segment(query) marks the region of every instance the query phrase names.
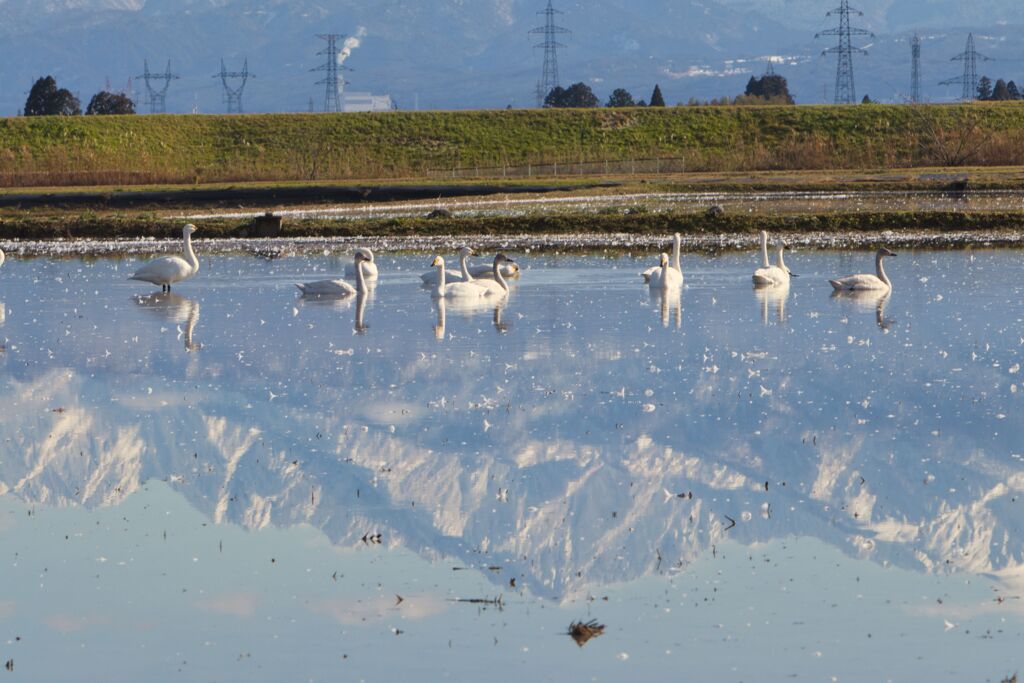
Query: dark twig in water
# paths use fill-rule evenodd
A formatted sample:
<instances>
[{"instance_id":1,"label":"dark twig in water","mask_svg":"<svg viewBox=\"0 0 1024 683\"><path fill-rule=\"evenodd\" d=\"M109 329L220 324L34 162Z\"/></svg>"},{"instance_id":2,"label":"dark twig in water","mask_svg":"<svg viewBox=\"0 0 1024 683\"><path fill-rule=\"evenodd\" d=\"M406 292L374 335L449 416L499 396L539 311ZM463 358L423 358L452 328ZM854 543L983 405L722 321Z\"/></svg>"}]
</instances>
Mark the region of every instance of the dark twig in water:
<instances>
[{"instance_id":1,"label":"dark twig in water","mask_svg":"<svg viewBox=\"0 0 1024 683\"><path fill-rule=\"evenodd\" d=\"M734 519L727 515L724 515L725 519L726 519L731 523L723 530L728 530L736 526L736 523Z\"/></svg>"},{"instance_id":2,"label":"dark twig in water","mask_svg":"<svg viewBox=\"0 0 1024 683\"><path fill-rule=\"evenodd\" d=\"M451 599L452 602L461 603L473 604L490 605L500 608L504 607L503 596L500 595L494 598L457 598Z\"/></svg>"},{"instance_id":3,"label":"dark twig in water","mask_svg":"<svg viewBox=\"0 0 1024 683\"><path fill-rule=\"evenodd\" d=\"M605 625L598 623L595 619L588 622L577 621L571 623L567 633L576 643L580 648L584 645L591 639L604 634Z\"/></svg>"}]
</instances>

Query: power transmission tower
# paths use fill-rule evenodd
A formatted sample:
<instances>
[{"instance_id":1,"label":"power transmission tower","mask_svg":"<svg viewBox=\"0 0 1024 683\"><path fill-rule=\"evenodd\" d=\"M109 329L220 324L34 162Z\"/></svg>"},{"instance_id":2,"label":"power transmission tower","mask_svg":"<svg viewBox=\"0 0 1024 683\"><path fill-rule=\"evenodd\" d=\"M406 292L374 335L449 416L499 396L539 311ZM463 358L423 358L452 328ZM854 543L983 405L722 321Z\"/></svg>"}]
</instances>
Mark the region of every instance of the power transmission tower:
<instances>
[{"instance_id":1,"label":"power transmission tower","mask_svg":"<svg viewBox=\"0 0 1024 683\"><path fill-rule=\"evenodd\" d=\"M325 86L324 112L342 112L341 99L341 94L346 83L341 75L341 71L350 70L338 59L341 52L338 47L338 40L347 37L342 34L318 34L317 37L327 42L327 47L316 54L320 56L326 56L325 63L311 70L315 72L325 72L326 76L315 84Z\"/></svg>"},{"instance_id":2,"label":"power transmission tower","mask_svg":"<svg viewBox=\"0 0 1024 683\"><path fill-rule=\"evenodd\" d=\"M815 38L822 36L838 36L838 44L823 51L822 55L837 54L837 66L834 101L835 104L851 104L856 102L852 57L853 53L867 54L866 50L852 46L851 36L874 36L870 31L850 26L850 15L863 16L863 13L849 6L848 0L841 0L839 7L827 13L826 16L839 15L839 27L817 33Z\"/></svg>"},{"instance_id":3,"label":"power transmission tower","mask_svg":"<svg viewBox=\"0 0 1024 683\"><path fill-rule=\"evenodd\" d=\"M553 8L552 0L548 0L547 8L537 13L545 16L545 26L531 29L530 34L540 34L544 36L542 42L534 45L534 48L544 48L544 56L542 77L537 86L536 96L539 107L543 106L545 97L555 88L559 86L559 78L557 56L557 49L566 46L557 41L557 36L572 33L568 30L555 24L556 15L564 13Z\"/></svg>"},{"instance_id":4,"label":"power transmission tower","mask_svg":"<svg viewBox=\"0 0 1024 683\"><path fill-rule=\"evenodd\" d=\"M171 81L179 79L178 75L172 74L169 59L164 73L158 73L150 72L148 65L148 60L144 60L144 73L136 78L144 78L147 95L147 103L152 114L166 113L166 97ZM159 87L154 84L163 83Z\"/></svg>"},{"instance_id":5,"label":"power transmission tower","mask_svg":"<svg viewBox=\"0 0 1024 683\"><path fill-rule=\"evenodd\" d=\"M921 51L921 39L915 34L911 42L912 61L911 78L911 90L910 99L912 103L917 104L921 103L920 65Z\"/></svg>"},{"instance_id":6,"label":"power transmission tower","mask_svg":"<svg viewBox=\"0 0 1024 683\"><path fill-rule=\"evenodd\" d=\"M222 57L221 64L221 72L212 76L215 78L220 78L224 89L224 97L227 107L227 113L243 113L242 97L248 78L255 78L255 76L248 71L247 58L245 59L242 71L238 72L227 72ZM229 83L229 79L238 79L240 82L235 88Z\"/></svg>"},{"instance_id":7,"label":"power transmission tower","mask_svg":"<svg viewBox=\"0 0 1024 683\"><path fill-rule=\"evenodd\" d=\"M975 49L973 34L968 35L965 51L953 57L950 61L960 61L964 62L963 73L960 77L948 79L940 82L940 85L947 85L962 84L961 100L966 102L976 99L978 91L977 61L991 61L991 59L979 53Z\"/></svg>"}]
</instances>

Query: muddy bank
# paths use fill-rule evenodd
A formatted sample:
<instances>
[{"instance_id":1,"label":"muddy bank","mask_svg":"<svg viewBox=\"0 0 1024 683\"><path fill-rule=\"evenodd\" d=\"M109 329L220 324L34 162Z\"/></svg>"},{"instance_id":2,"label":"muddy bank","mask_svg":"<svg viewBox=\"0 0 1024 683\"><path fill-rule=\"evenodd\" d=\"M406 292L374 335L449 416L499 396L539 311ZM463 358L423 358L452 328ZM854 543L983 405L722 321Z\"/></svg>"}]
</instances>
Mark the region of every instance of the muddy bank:
<instances>
[{"instance_id":1,"label":"muddy bank","mask_svg":"<svg viewBox=\"0 0 1024 683\"><path fill-rule=\"evenodd\" d=\"M147 207L174 208L217 207L230 206L273 207L296 204L382 202L480 196L502 194L548 193L567 190L566 184L516 184L486 183L471 185L460 184L450 185L445 184L340 186L329 185L313 186L261 186L202 189L175 189L138 191L25 193L0 194L0 208L18 208L25 209L42 207L116 209ZM590 189L602 187L614 187L618 183L602 182L581 185L575 184L571 189Z\"/></svg>"},{"instance_id":2,"label":"muddy bank","mask_svg":"<svg viewBox=\"0 0 1024 683\"><path fill-rule=\"evenodd\" d=\"M480 247L564 250L602 248L623 249L660 244L672 232L682 232L684 248L695 251L717 251L752 247L761 229L785 236L790 245L812 247L853 247L884 243L900 245L945 248L983 245L1016 247L1024 245L1024 212L975 214L926 212L912 213L779 216L706 216L659 214L635 215L563 215L540 217L397 219L366 221L305 221L284 225L280 233L269 239L254 239L251 226L233 221L200 222L197 236L211 250L277 253L346 247L359 242L386 249L428 250L463 243L468 239ZM182 222L160 219L119 217L98 219L76 218L46 221L40 220L0 221L0 246L15 254L145 252L177 249Z\"/></svg>"}]
</instances>

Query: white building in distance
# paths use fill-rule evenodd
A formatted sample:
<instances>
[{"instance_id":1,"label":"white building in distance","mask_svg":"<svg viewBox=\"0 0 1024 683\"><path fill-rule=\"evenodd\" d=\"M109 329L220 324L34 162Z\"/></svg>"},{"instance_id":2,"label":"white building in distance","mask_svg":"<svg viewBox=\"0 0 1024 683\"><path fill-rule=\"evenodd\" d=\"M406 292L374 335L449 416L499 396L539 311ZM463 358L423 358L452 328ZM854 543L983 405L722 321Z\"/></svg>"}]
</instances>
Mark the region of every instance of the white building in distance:
<instances>
[{"instance_id":1,"label":"white building in distance","mask_svg":"<svg viewBox=\"0 0 1024 683\"><path fill-rule=\"evenodd\" d=\"M367 92L344 92L342 95L342 110L347 113L364 112L376 112L393 111L395 107L390 95L377 95Z\"/></svg>"}]
</instances>

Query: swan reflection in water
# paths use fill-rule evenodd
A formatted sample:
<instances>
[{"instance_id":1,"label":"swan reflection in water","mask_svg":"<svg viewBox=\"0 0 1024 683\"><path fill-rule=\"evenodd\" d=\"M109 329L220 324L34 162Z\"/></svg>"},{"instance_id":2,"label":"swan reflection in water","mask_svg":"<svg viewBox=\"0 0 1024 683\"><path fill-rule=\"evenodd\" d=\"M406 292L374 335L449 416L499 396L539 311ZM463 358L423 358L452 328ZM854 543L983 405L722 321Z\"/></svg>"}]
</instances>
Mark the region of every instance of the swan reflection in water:
<instances>
[{"instance_id":1,"label":"swan reflection in water","mask_svg":"<svg viewBox=\"0 0 1024 683\"><path fill-rule=\"evenodd\" d=\"M4 303L0 300L0 325L3 325L6 319L6 311Z\"/></svg>"},{"instance_id":2,"label":"swan reflection in water","mask_svg":"<svg viewBox=\"0 0 1024 683\"><path fill-rule=\"evenodd\" d=\"M674 319L676 329L681 328L682 317L681 304L681 289L677 287L668 288L664 290L660 288L650 288L650 299L652 303L659 303L661 321L664 328L670 327L670 322Z\"/></svg>"},{"instance_id":3,"label":"swan reflection in water","mask_svg":"<svg viewBox=\"0 0 1024 683\"><path fill-rule=\"evenodd\" d=\"M770 317L770 308L774 308L776 323L786 323L786 304L790 291L789 282L784 283L772 286L754 286L754 293L760 305L762 323L768 326Z\"/></svg>"},{"instance_id":4,"label":"swan reflection in water","mask_svg":"<svg viewBox=\"0 0 1024 683\"><path fill-rule=\"evenodd\" d=\"M895 319L885 317L885 309L891 296L891 290L834 290L830 298L852 302L857 308L865 311L874 309L876 316L876 323L883 332L887 332L896 323Z\"/></svg>"},{"instance_id":5,"label":"swan reflection in water","mask_svg":"<svg viewBox=\"0 0 1024 683\"><path fill-rule=\"evenodd\" d=\"M485 299L447 299L438 297L434 299L435 308L437 317L434 327L434 335L436 340L444 340L446 333L448 311L469 318L479 314L492 312L492 322L497 333L504 333L511 329L511 323L503 321L503 313L507 300L503 298L496 302Z\"/></svg>"},{"instance_id":6,"label":"swan reflection in water","mask_svg":"<svg viewBox=\"0 0 1024 683\"><path fill-rule=\"evenodd\" d=\"M200 306L198 302L169 291L165 291L149 295L132 297L136 304L146 310L154 313L169 322L177 325L179 338L183 340L185 351L192 351L202 349L202 344L193 342L193 334L200 315Z\"/></svg>"},{"instance_id":7,"label":"swan reflection in water","mask_svg":"<svg viewBox=\"0 0 1024 683\"><path fill-rule=\"evenodd\" d=\"M324 306L340 311L348 310L355 303L354 331L358 334L362 334L370 328L365 321L365 314L367 303L373 298L374 286L369 286L366 292L359 292L354 296L346 294L337 295L325 294L304 294L299 297L299 302L303 305Z\"/></svg>"}]
</instances>

